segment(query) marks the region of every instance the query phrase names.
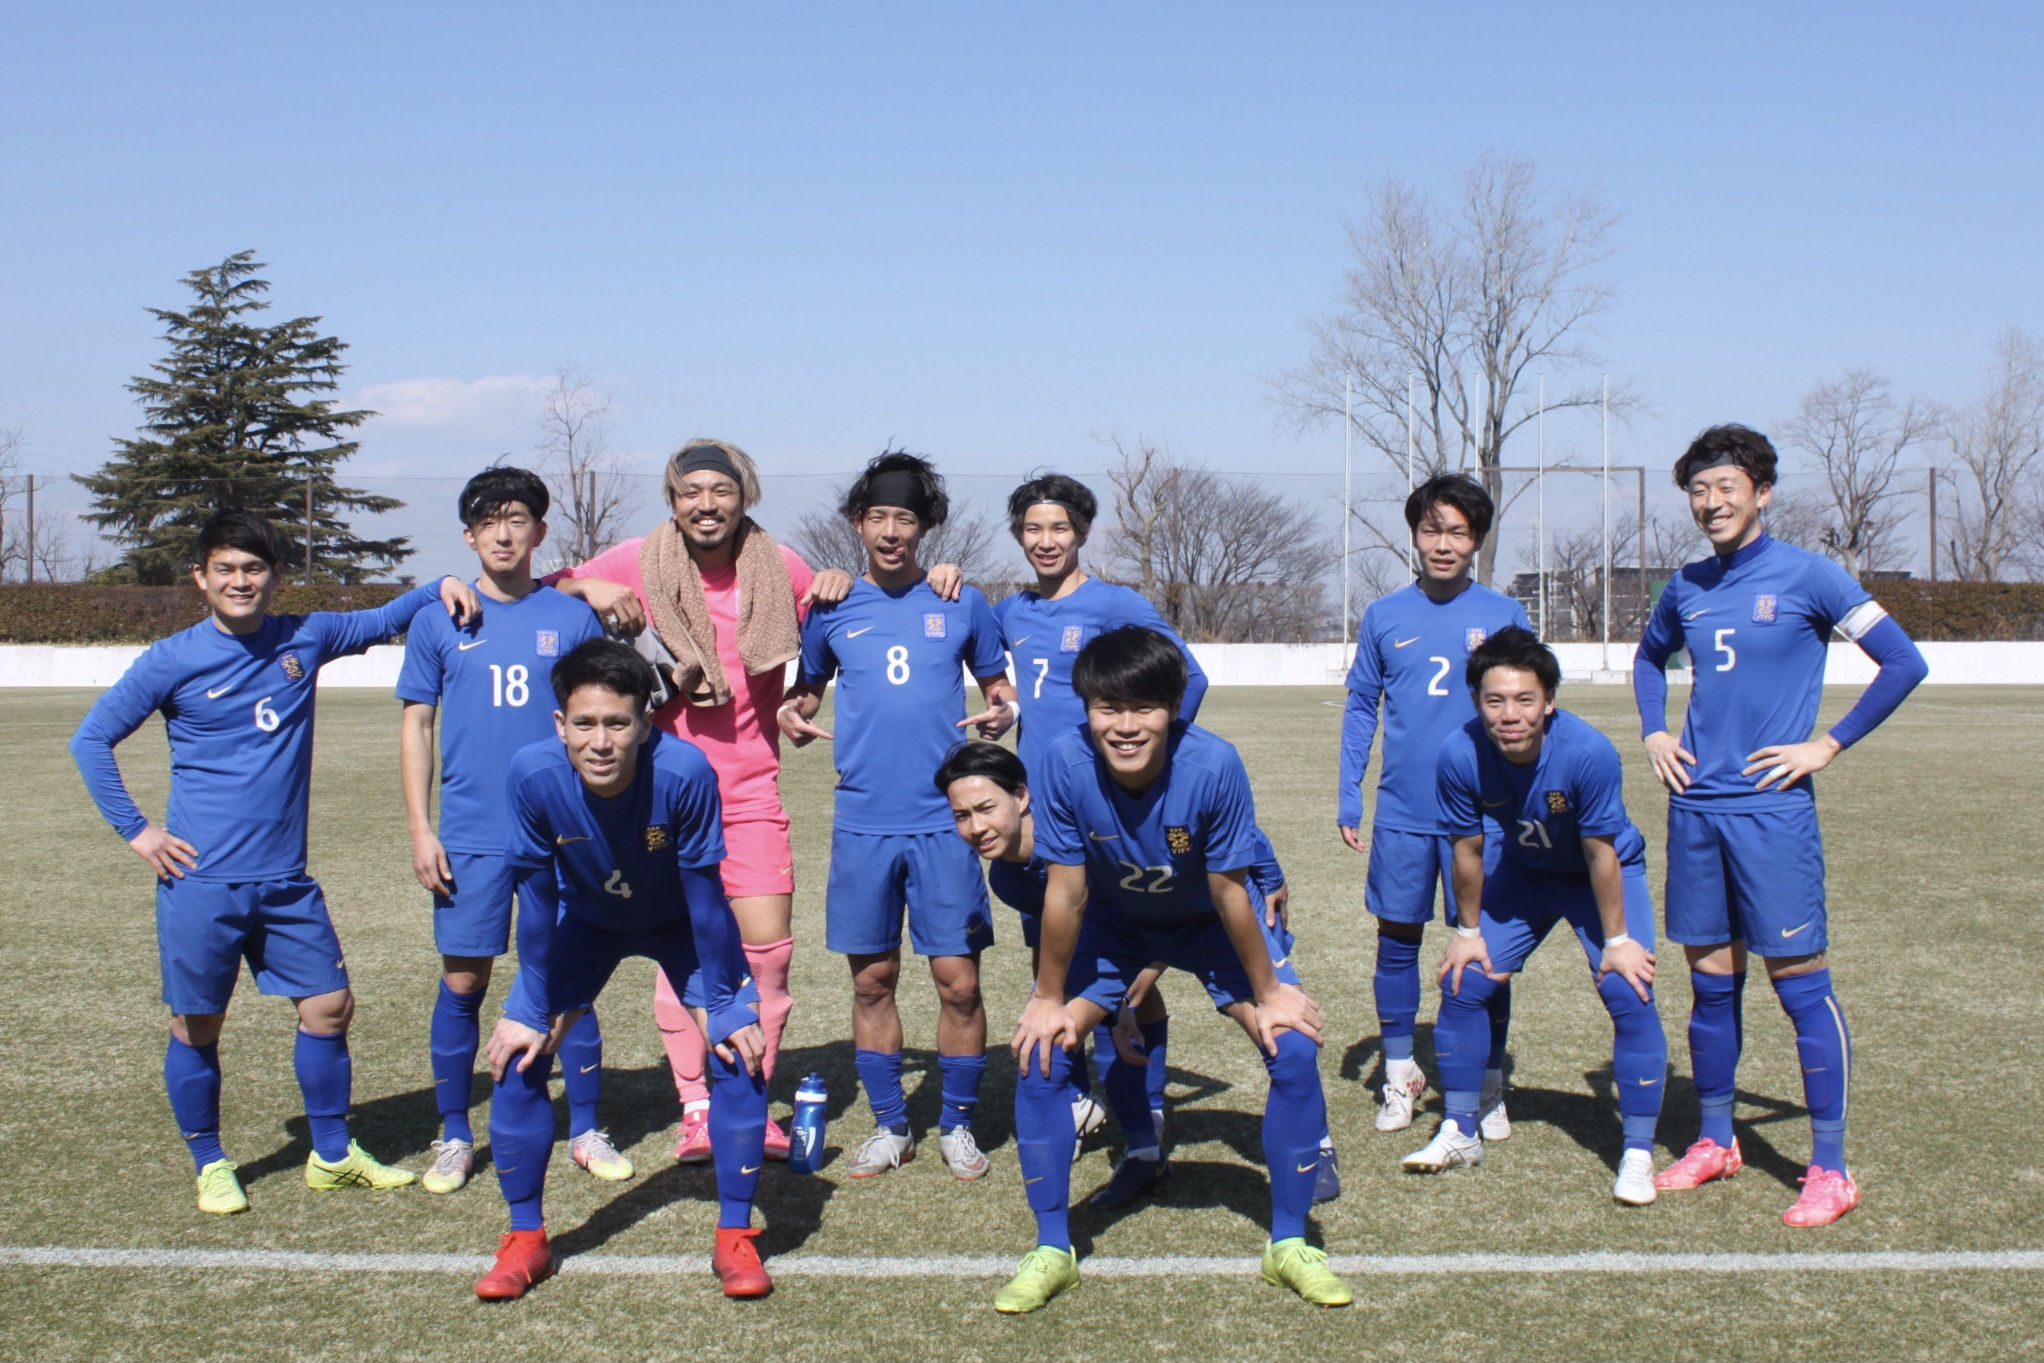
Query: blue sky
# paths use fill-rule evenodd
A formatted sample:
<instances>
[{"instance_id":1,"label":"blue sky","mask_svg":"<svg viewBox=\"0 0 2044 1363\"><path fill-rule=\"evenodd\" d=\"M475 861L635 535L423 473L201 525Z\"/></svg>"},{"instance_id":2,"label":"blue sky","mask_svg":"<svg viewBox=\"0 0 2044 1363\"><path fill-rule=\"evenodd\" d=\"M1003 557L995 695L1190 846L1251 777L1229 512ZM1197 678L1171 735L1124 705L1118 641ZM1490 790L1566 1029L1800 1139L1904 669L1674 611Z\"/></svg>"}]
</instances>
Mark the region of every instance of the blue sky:
<instances>
[{"instance_id":1,"label":"blue sky","mask_svg":"<svg viewBox=\"0 0 2044 1363\"><path fill-rule=\"evenodd\" d=\"M536 381L566 360L615 393L618 443L648 458L699 432L735 438L778 474L847 471L890 438L934 455L953 473L1007 474L1043 463L1097 471L1105 433L1144 434L1219 468L1325 473L1339 464L1338 432L1303 441L1275 430L1261 377L1303 355L1302 319L1327 306L1345 263L1340 219L1386 173L1439 189L1483 151L1533 158L1550 183L1595 189L1624 215L1601 348L1655 409L1617 434L1617 460L1664 465L1704 423L1777 420L1810 385L1856 363L1889 371L1903 391L1954 400L1972 392L2002 327L2044 329L2042 7L2031 5L1300 5L14 6L0 32L0 426L24 428L32 467L52 474L93 467L136 419L123 383L160 352L148 305L179 305L181 274L249 246L270 264L278 310L319 314L351 347L349 396L390 413L368 426L359 474L451 479L533 442ZM1594 452L1594 426L1550 422L1550 445Z\"/></svg>"}]
</instances>

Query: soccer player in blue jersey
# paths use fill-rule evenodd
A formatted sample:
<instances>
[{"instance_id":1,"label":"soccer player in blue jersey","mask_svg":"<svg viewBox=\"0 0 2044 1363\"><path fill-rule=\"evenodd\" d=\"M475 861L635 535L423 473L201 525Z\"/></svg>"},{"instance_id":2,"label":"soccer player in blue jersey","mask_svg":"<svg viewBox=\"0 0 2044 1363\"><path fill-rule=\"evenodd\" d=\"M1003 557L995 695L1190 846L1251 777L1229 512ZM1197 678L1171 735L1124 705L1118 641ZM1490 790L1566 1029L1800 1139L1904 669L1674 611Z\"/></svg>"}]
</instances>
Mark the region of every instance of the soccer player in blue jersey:
<instances>
[{"instance_id":1,"label":"soccer player in blue jersey","mask_svg":"<svg viewBox=\"0 0 2044 1363\"><path fill-rule=\"evenodd\" d=\"M475 1162L469 1095L479 1040L479 1017L496 958L509 950L512 918L512 875L504 856L505 766L510 754L531 743L554 740L548 676L557 659L602 631L589 607L534 580L531 555L545 540L549 492L537 474L498 465L471 478L457 500L465 539L481 561L475 589L488 604L489 621L457 626L436 613L423 616L410 634L396 694L401 703L401 766L415 877L433 897L435 938L443 970L430 1028L430 1061L443 1130L421 1184L431 1193L452 1193L467 1184ZM627 1178L633 1167L597 1126L602 1049L594 1010L582 1016L560 1046L570 1110L570 1157L600 1178ZM440 721L440 823L436 834L431 808L436 716Z\"/></svg>"},{"instance_id":2,"label":"soccer player in blue jersey","mask_svg":"<svg viewBox=\"0 0 2044 1363\"><path fill-rule=\"evenodd\" d=\"M1852 1046L1829 972L1823 853L1811 778L1884 720L1928 673L1915 644L1858 583L1832 562L1768 537L1762 519L1776 481L1777 455L1764 434L1725 424L1702 432L1676 463L1675 476L1715 554L1684 567L1663 592L1643 634L1633 676L1647 752L1670 798L1666 906L1668 936L1686 949L1694 997L1688 1040L1702 1117L1701 1135L1680 1160L1655 1177L1660 1189L1685 1189L1735 1174L1744 1164L1732 1126L1747 954L1758 955L1796 1034L1814 1146L1800 1196L1783 1217L1790 1226L1825 1226L1858 1205L1859 1191L1845 1164L1844 1139ZM1828 732L1813 739L1830 637L1835 631L1856 643L1880 668L1856 703ZM1667 731L1665 666L1684 647L1692 660L1693 681L1680 741Z\"/></svg>"},{"instance_id":3,"label":"soccer player in blue jersey","mask_svg":"<svg viewBox=\"0 0 2044 1363\"><path fill-rule=\"evenodd\" d=\"M493 1159L512 1222L491 1269L474 1287L483 1300L517 1299L555 1269L541 1208L555 1117L546 1087L552 1052L625 958L640 955L661 966L712 1042L714 1155L720 1207L712 1264L727 1297L765 1297L773 1286L753 1245L752 1208L764 1155L766 1109L757 991L747 973L741 937L718 871L725 854L716 774L698 747L653 729L649 705L656 681L650 665L627 644L600 638L583 643L555 664L551 676L559 738L523 747L510 762L507 854L518 888L519 973L488 1045L494 1088L490 1124Z\"/></svg>"},{"instance_id":4,"label":"soccer player in blue jersey","mask_svg":"<svg viewBox=\"0 0 2044 1363\"><path fill-rule=\"evenodd\" d=\"M1271 1186L1271 1239L1263 1255L1262 1276L1320 1306L1347 1306L1353 1295L1305 1238L1326 1111L1318 1067L1320 1013L1261 921L1245 882L1260 856L1254 805L1242 760L1228 743L1176 718L1187 678L1182 652L1157 632L1131 625L1102 634L1084 648L1074 668L1073 685L1086 703L1087 729L1057 738L1035 776L1034 849L1048 864L1036 985L1012 1038L1020 1073L1015 1102L1018 1158L1037 1225L1037 1244L994 1301L1002 1313L1032 1312L1079 1280L1068 1224L1070 1122L1067 1073L1081 1037L1115 1013L1133 980L1154 963L1198 975L1216 1007L1240 1024L1260 1051L1272 1080L1262 1126ZM1140 1121L1123 1133L1133 1149L1142 1137Z\"/></svg>"},{"instance_id":5,"label":"soccer player in blue jersey","mask_svg":"<svg viewBox=\"0 0 2044 1363\"><path fill-rule=\"evenodd\" d=\"M1418 959L1425 925L1432 915L1437 885L1452 916L1450 842L1439 822L1434 773L1442 742L1475 716L1468 690L1459 679L1466 659L1488 636L1510 626L1531 627L1519 603L1472 580L1471 566L1494 521L1494 505L1480 484L1462 474L1441 474L1422 483L1407 497L1405 515L1418 556L1419 580L1372 603L1362 616L1342 727L1337 823L1348 848L1368 855L1364 905L1377 921L1377 952L1373 984L1385 1064L1385 1081L1375 1127L1385 1132L1408 1128L1427 1081L1412 1056L1421 993ZM1512 993L1508 983L1491 995L1492 1038L1483 1087L1482 1120L1487 1138L1504 1140L1511 1132L1502 1097L1504 1057ZM1361 837L1363 806L1361 787L1381 713L1384 745L1376 811L1367 844Z\"/></svg>"},{"instance_id":6,"label":"soccer player in blue jersey","mask_svg":"<svg viewBox=\"0 0 2044 1363\"><path fill-rule=\"evenodd\" d=\"M1403 1161L1409 1171L1432 1172L1484 1162L1478 1115L1490 1036L1486 1000L1515 974L1559 923L1568 923L1588 958L1594 985L1613 1021L1612 1069L1622 1120L1622 1151L1612 1195L1621 1202L1643 1206L1655 1200L1651 1151L1664 1088L1667 1047L1653 999L1653 909L1647 888L1643 840L1625 812L1620 758L1613 744L1593 727L1554 705L1562 672L1553 652L1527 630L1511 627L1492 635L1469 656L1464 676L1479 716L1449 736L1439 756L1437 787L1441 821L1453 840L1453 880L1459 921L1440 970L1443 991L1434 1040L1447 1114L1432 1142ZM1486 834L1500 849L1494 870L1485 872Z\"/></svg>"},{"instance_id":7,"label":"soccer player in blue jersey","mask_svg":"<svg viewBox=\"0 0 2044 1363\"><path fill-rule=\"evenodd\" d=\"M196 1166L200 1210L222 1214L244 1211L248 1202L221 1142L218 1036L244 959L262 992L293 998L299 1022L293 1059L313 1137L305 1178L314 1189L399 1187L415 1181L412 1172L379 1164L350 1138L347 1121L352 1074L346 1036L355 1000L320 886L306 874L308 806L317 674L321 666L401 633L436 602L465 621L480 617L475 595L454 577L413 589L377 610L278 616L268 614L284 549L275 527L252 513L230 510L213 516L198 533L192 577L211 611L207 619L152 645L94 705L71 740L71 750L99 811L158 876L156 911L165 1003L172 1013L164 1076L171 1106ZM171 745L171 790L165 823L154 824L137 808L122 779L113 749L161 711Z\"/></svg>"},{"instance_id":8,"label":"soccer player in blue jersey","mask_svg":"<svg viewBox=\"0 0 2044 1363\"><path fill-rule=\"evenodd\" d=\"M970 1126L985 1068L985 1012L979 985L979 955L994 940L986 890L975 856L952 835L949 807L928 779L966 725L993 739L1012 725L1015 712L997 625L984 595L968 586L953 603L932 591L917 560L917 546L949 513L942 481L926 459L890 451L874 459L846 493L841 509L863 538L869 567L845 601L812 611L804 625L798 678L779 714L782 731L798 746L832 736L814 724L827 683L836 678L834 760L839 775L826 906L826 945L847 957L853 980L855 1061L879 1129L860 1146L847 1170L855 1178L879 1175L914 1157L901 1079L903 1035L897 1006L904 904L913 948L928 959L940 1002L937 1036L942 1094L938 1149L957 1178L980 1179L989 1167ZM989 708L965 719L964 670L975 676Z\"/></svg>"}]
</instances>

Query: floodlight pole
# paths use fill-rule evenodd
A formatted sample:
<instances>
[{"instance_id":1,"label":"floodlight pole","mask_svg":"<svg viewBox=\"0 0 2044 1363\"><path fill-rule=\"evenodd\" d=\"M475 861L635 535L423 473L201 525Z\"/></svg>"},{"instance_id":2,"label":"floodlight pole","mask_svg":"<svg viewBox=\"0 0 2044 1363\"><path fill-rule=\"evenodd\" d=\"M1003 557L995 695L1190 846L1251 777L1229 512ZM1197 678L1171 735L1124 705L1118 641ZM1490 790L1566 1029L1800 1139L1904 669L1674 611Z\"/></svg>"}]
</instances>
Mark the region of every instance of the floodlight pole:
<instances>
[{"instance_id":1,"label":"floodlight pole","mask_svg":"<svg viewBox=\"0 0 2044 1363\"><path fill-rule=\"evenodd\" d=\"M1407 466L1409 499L1415 487L1414 472L1416 437L1414 398L1415 375L1409 371L1408 378L1407 423ZM1408 569L1411 574L1417 575L1416 549L1408 535Z\"/></svg>"},{"instance_id":2,"label":"floodlight pole","mask_svg":"<svg viewBox=\"0 0 2044 1363\"><path fill-rule=\"evenodd\" d=\"M1544 372L1539 375L1538 413L1536 423L1536 480L1537 502L1536 525L1536 573L1538 584L1538 626L1541 639L1547 641L1549 634L1546 610L1547 600L1547 569L1546 564L1544 422L1545 401Z\"/></svg>"},{"instance_id":3,"label":"floodlight pole","mask_svg":"<svg viewBox=\"0 0 2044 1363\"><path fill-rule=\"evenodd\" d=\"M1610 616L1611 604L1610 579L1612 569L1611 558L1609 501L1610 453L1609 410L1609 382L1607 372L1603 377L1602 406L1602 473L1600 481L1600 498L1602 557L1601 581L1602 591L1601 617L1602 629L1600 660L1602 670L1609 671ZM1639 565L1641 573L1645 572L1644 562Z\"/></svg>"},{"instance_id":4,"label":"floodlight pole","mask_svg":"<svg viewBox=\"0 0 2044 1363\"><path fill-rule=\"evenodd\" d=\"M33 583L35 562L35 475L31 474L26 477L26 554L24 570L26 582Z\"/></svg>"},{"instance_id":5,"label":"floodlight pole","mask_svg":"<svg viewBox=\"0 0 2044 1363\"><path fill-rule=\"evenodd\" d=\"M1352 376L1344 376L1344 509L1341 572L1342 598L1342 641L1345 650L1349 643L1352 617L1351 604L1350 568L1352 548Z\"/></svg>"}]
</instances>

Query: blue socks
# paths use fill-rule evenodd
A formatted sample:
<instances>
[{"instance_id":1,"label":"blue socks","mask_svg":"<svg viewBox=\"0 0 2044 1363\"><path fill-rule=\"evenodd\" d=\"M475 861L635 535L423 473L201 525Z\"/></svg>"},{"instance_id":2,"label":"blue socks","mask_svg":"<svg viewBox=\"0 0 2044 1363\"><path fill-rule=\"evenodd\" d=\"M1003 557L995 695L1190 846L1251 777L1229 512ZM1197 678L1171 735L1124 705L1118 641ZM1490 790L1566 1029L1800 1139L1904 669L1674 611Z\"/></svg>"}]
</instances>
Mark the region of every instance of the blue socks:
<instances>
[{"instance_id":1,"label":"blue socks","mask_svg":"<svg viewBox=\"0 0 2044 1363\"><path fill-rule=\"evenodd\" d=\"M973 1055L939 1055L942 1103L939 1131L948 1131L961 1127L970 1128L987 1062L984 1053Z\"/></svg>"},{"instance_id":2,"label":"blue socks","mask_svg":"<svg viewBox=\"0 0 2044 1363\"><path fill-rule=\"evenodd\" d=\"M1734 1138L1732 1119L1735 1099L1735 1077L1743 1042L1742 1012L1746 973L1723 975L1691 971L1693 1003L1689 1027L1689 1043L1693 1073L1701 1116L1700 1136L1728 1149Z\"/></svg>"},{"instance_id":3,"label":"blue socks","mask_svg":"<svg viewBox=\"0 0 2044 1363\"><path fill-rule=\"evenodd\" d=\"M169 1040L164 1066L164 1081L173 1113L197 1170L226 1157L220 1138L221 1073L217 1042L201 1047L192 1047L173 1034Z\"/></svg>"},{"instance_id":4,"label":"blue socks","mask_svg":"<svg viewBox=\"0 0 2044 1363\"><path fill-rule=\"evenodd\" d=\"M1489 1003L1490 1045L1486 1067L1490 1071L1502 1071L1507 1054L1509 1030L1512 1013L1512 979L1498 983Z\"/></svg>"},{"instance_id":5,"label":"blue socks","mask_svg":"<svg viewBox=\"0 0 2044 1363\"><path fill-rule=\"evenodd\" d=\"M1794 1025L1813 1137L1812 1165L1836 1172L1845 1173L1844 1142L1851 1058L1850 1037L1827 969L1772 980L1779 1000Z\"/></svg>"},{"instance_id":6,"label":"blue socks","mask_svg":"<svg viewBox=\"0 0 2044 1363\"><path fill-rule=\"evenodd\" d=\"M1072 1246L1069 1228L1069 1190L1073 1143L1073 1129L1069 1093L1071 1058L1062 1048L1052 1047L1049 1077L1042 1076L1040 1059L1032 1052L1028 1065L1018 1077L1015 1094L1016 1149L1027 1198L1036 1219L1038 1244L1070 1252ZM1149 1129L1145 1111L1142 1128Z\"/></svg>"},{"instance_id":7,"label":"blue socks","mask_svg":"<svg viewBox=\"0 0 2044 1363\"><path fill-rule=\"evenodd\" d=\"M1154 1112L1163 1110L1166 1105L1167 1059L1170 1025L1170 1019L1166 1017L1153 1022L1140 1023L1139 1028L1145 1044L1147 1057L1146 1090L1150 1109Z\"/></svg>"},{"instance_id":8,"label":"blue socks","mask_svg":"<svg viewBox=\"0 0 2044 1363\"><path fill-rule=\"evenodd\" d=\"M1326 1108L1318 1066L1319 1046L1300 1032L1288 1031L1277 1036L1277 1054L1262 1057L1271 1080L1262 1126L1262 1142L1270 1179L1271 1210L1270 1237L1273 1242L1303 1236L1311 1208L1322 1135L1327 1127Z\"/></svg>"},{"instance_id":9,"label":"blue socks","mask_svg":"<svg viewBox=\"0 0 2044 1363\"><path fill-rule=\"evenodd\" d=\"M598 1112L601 1090L602 1037L594 1008L583 1014L565 1035L558 1050L569 1109L569 1134L571 1138L598 1128Z\"/></svg>"},{"instance_id":10,"label":"blue socks","mask_svg":"<svg viewBox=\"0 0 2044 1363\"><path fill-rule=\"evenodd\" d=\"M548 1164L554 1143L555 1117L548 1082L555 1058L542 1055L522 1075L514 1068L508 1069L503 1080L494 1085L489 1125L492 1159L499 1184L510 1210L510 1228L517 1232L543 1229L542 1202Z\"/></svg>"},{"instance_id":11,"label":"blue socks","mask_svg":"<svg viewBox=\"0 0 2044 1363\"><path fill-rule=\"evenodd\" d=\"M1466 1137L1476 1135L1482 1082L1490 1053L1491 1019L1489 1004L1500 986L1475 967L1462 972L1459 993L1453 992L1451 981L1443 980L1434 1037L1436 1062L1443 1094L1445 1114Z\"/></svg>"},{"instance_id":12,"label":"blue socks","mask_svg":"<svg viewBox=\"0 0 2044 1363\"><path fill-rule=\"evenodd\" d=\"M479 1015L487 991L464 994L451 990L443 978L431 1019L429 1038L431 1068L444 1139L474 1142L470 1118L472 1077L479 1045Z\"/></svg>"},{"instance_id":13,"label":"blue socks","mask_svg":"<svg viewBox=\"0 0 2044 1363\"><path fill-rule=\"evenodd\" d=\"M1102 1069L1102 1084L1108 1105L1122 1131L1125 1153L1154 1152L1158 1144L1152 1119L1147 1066L1132 1065L1121 1059L1113 1044L1111 1028L1104 1023L1095 1029L1094 1040L1095 1056Z\"/></svg>"},{"instance_id":14,"label":"blue socks","mask_svg":"<svg viewBox=\"0 0 2044 1363\"><path fill-rule=\"evenodd\" d=\"M1421 995L1418 965L1421 942L1417 939L1408 940L1379 931L1377 938L1377 953L1373 985L1385 1061L1410 1061L1413 1053L1413 1038Z\"/></svg>"},{"instance_id":15,"label":"blue socks","mask_svg":"<svg viewBox=\"0 0 2044 1363\"><path fill-rule=\"evenodd\" d=\"M764 1160L764 1133L768 1110L765 1082L761 1076L747 1073L742 1065L726 1062L711 1049L708 1059L708 1073L715 1086L708 1116L720 1206L719 1228L744 1228L751 1224L753 1205Z\"/></svg>"},{"instance_id":16,"label":"blue socks","mask_svg":"<svg viewBox=\"0 0 2044 1363\"><path fill-rule=\"evenodd\" d=\"M1667 1045L1658 1013L1652 1001L1643 1001L1623 977L1612 973L1597 984L1599 993L1614 1023L1613 1074L1622 1120L1624 1149L1651 1150L1663 1099L1667 1066Z\"/></svg>"},{"instance_id":17,"label":"blue socks","mask_svg":"<svg viewBox=\"0 0 2044 1363\"><path fill-rule=\"evenodd\" d=\"M884 1052L859 1049L855 1051L855 1067L878 1125L902 1135L907 1133L906 1103L901 1080L903 1058L901 1052ZM1066 1126L1070 1127L1070 1110L1068 1101L1065 1111Z\"/></svg>"},{"instance_id":18,"label":"blue socks","mask_svg":"<svg viewBox=\"0 0 2044 1363\"><path fill-rule=\"evenodd\" d=\"M317 1035L300 1029L295 1033L294 1066L310 1124L313 1147L319 1158L330 1163L347 1158L349 1141L347 1114L351 1096L352 1068L345 1033Z\"/></svg>"}]
</instances>

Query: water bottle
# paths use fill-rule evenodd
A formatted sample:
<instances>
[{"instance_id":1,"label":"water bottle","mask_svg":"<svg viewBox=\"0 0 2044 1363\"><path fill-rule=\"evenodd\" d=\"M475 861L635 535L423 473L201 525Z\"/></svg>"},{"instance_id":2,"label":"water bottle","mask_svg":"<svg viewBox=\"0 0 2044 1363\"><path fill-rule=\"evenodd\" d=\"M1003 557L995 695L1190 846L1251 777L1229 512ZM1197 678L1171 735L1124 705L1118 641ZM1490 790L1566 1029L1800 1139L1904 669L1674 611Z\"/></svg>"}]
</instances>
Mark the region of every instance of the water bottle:
<instances>
[{"instance_id":1,"label":"water bottle","mask_svg":"<svg viewBox=\"0 0 2044 1363\"><path fill-rule=\"evenodd\" d=\"M814 1173L819 1169L823 1155L827 1118L827 1088L825 1079L818 1073L811 1073L802 1081L796 1093L788 1162L791 1171L804 1174Z\"/></svg>"}]
</instances>

